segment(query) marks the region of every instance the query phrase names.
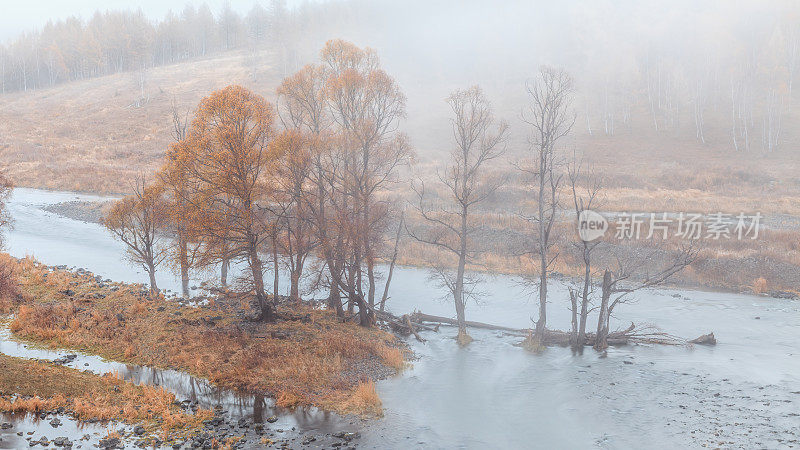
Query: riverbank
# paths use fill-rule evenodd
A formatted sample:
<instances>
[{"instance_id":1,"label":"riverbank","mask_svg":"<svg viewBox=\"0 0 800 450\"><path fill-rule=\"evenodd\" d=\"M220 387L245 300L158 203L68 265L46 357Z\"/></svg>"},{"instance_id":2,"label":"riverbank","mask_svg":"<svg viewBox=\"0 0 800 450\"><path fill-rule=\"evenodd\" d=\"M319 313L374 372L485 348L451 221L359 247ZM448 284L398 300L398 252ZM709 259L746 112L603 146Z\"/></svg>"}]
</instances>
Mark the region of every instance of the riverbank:
<instances>
[{"instance_id":1,"label":"riverbank","mask_svg":"<svg viewBox=\"0 0 800 450\"><path fill-rule=\"evenodd\" d=\"M307 304L280 303L278 309L281 320L272 324L254 323L248 319L252 315L247 300L227 291L207 296L202 305L148 298L142 286L104 280L86 271L70 271L46 266L29 259L18 260L4 256L4 262L19 282L20 297L5 307L17 313L10 327L17 337L53 347L78 349L110 359L155 367L180 370L207 379L219 387L273 397L280 407L316 406L335 412L374 416L381 415L380 400L374 390L374 380L391 375L403 366L403 353L394 337L380 330L361 328L354 324L340 322L334 315Z\"/></svg>"}]
</instances>

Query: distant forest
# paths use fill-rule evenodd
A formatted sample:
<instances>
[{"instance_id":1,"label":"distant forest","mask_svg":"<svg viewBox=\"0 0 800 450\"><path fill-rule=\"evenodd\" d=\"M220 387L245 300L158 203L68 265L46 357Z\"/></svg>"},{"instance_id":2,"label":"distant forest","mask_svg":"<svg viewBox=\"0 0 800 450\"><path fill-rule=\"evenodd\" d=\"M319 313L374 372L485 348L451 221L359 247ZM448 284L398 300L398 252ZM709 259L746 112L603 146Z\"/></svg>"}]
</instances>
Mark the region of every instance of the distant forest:
<instances>
[{"instance_id":1,"label":"distant forest","mask_svg":"<svg viewBox=\"0 0 800 450\"><path fill-rule=\"evenodd\" d=\"M244 17L233 10L227 1L220 11L213 11L206 3L198 7L187 5L179 15L171 12L160 21L152 21L140 10L96 12L88 22L76 17L48 23L39 31L24 33L7 45L0 46L0 74L2 78L2 93L39 89L60 83L128 71L141 71L151 67L173 63L233 49L260 45L268 40L277 46L285 40L284 32L289 30L293 21L305 21L312 12L309 8L300 8L289 11L284 2L275 1L267 8L256 3Z\"/></svg>"}]
</instances>

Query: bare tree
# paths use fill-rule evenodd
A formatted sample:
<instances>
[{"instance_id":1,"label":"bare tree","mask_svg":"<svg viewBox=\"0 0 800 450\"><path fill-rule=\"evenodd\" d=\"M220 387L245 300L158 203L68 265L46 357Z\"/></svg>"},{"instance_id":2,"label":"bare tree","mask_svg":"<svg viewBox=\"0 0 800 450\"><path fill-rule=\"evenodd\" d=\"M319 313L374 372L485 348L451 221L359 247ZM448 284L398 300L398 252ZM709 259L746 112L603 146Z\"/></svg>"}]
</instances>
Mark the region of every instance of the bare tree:
<instances>
[{"instance_id":1,"label":"bare tree","mask_svg":"<svg viewBox=\"0 0 800 450\"><path fill-rule=\"evenodd\" d=\"M447 194L447 204L435 208L426 197L424 182L414 187L418 201L415 207L425 221L433 227L427 232L408 230L411 236L421 242L434 246L455 256L458 261L455 273L450 270L440 270L436 273L453 296L459 328L458 342L464 344L471 340L466 330L465 307L470 291L465 288L465 275L467 263L471 263L476 253L476 245L472 238L475 228L471 215L475 206L482 202L498 188L500 182L491 182L485 172L485 164L500 157L504 150L503 143L507 133L507 126L503 121L496 125L491 105L478 86L469 89L456 91L447 100L453 112L452 124L455 146L450 156L450 164L445 173L437 173L439 181L444 187Z\"/></svg>"},{"instance_id":2,"label":"bare tree","mask_svg":"<svg viewBox=\"0 0 800 450\"><path fill-rule=\"evenodd\" d=\"M641 289L653 287L661 284L693 262L699 253L693 242L678 250L668 257L658 248L649 254L643 259L636 257L628 257L624 259L618 259L616 270L604 269L601 288L601 302L599 311L597 331L594 348L600 351L605 350L608 346L607 341L610 318L616 306L630 300L630 294ZM640 272L644 261L656 261L663 260L667 261L662 267L653 274Z\"/></svg>"},{"instance_id":3,"label":"bare tree","mask_svg":"<svg viewBox=\"0 0 800 450\"><path fill-rule=\"evenodd\" d=\"M770 89L767 95L766 109L766 113L762 120L763 125L762 136L762 147L766 153L771 153L777 150L780 141L781 133L781 122L783 110L783 97L777 93L775 89Z\"/></svg>"},{"instance_id":4,"label":"bare tree","mask_svg":"<svg viewBox=\"0 0 800 450\"><path fill-rule=\"evenodd\" d=\"M166 220L161 187L157 185L147 185L142 177L138 177L136 183L133 194L116 202L104 220L104 224L116 238L123 242L127 247L127 256L134 263L140 265L147 271L150 279L150 291L152 295L158 295L159 291L156 281L155 275L157 267L168 257L168 251L166 246L161 244L160 240Z\"/></svg>"},{"instance_id":5,"label":"bare tree","mask_svg":"<svg viewBox=\"0 0 800 450\"><path fill-rule=\"evenodd\" d=\"M358 303L361 325L371 325L374 321L377 253L383 238L388 210L387 204L378 195L396 181L397 168L407 162L412 154L406 136L397 132L399 120L405 116L405 97L394 79L381 69L379 59L373 49L361 49L346 41L334 40L327 42L321 53L326 78L325 101L337 134L342 158L342 169L333 185L347 197L347 226L342 228L349 232L350 253L344 286L352 303Z\"/></svg>"},{"instance_id":6,"label":"bare tree","mask_svg":"<svg viewBox=\"0 0 800 450\"><path fill-rule=\"evenodd\" d=\"M527 82L528 105L522 114L522 119L530 126L531 132L528 139L529 149L533 160L530 165L519 165L520 170L533 177L535 194L537 201L537 210L533 215L523 217L535 225L536 234L532 248L528 253L537 256L539 260L538 286L539 296L539 316L530 342L535 348L541 344L546 325L547 282L549 269L556 257L551 251L553 244L552 233L559 209L559 190L562 180L562 174L558 171L562 163L557 151L557 146L562 139L569 134L575 122L575 117L571 107L573 83L571 78L564 70L547 67L542 67L536 80Z\"/></svg>"}]
</instances>

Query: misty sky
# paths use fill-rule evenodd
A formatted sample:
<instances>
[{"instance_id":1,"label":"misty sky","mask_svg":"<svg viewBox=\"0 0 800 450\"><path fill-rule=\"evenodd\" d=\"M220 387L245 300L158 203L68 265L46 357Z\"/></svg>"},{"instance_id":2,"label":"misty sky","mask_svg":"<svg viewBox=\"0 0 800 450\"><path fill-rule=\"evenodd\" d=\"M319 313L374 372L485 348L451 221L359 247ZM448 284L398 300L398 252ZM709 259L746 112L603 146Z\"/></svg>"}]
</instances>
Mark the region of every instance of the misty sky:
<instances>
[{"instance_id":1,"label":"misty sky","mask_svg":"<svg viewBox=\"0 0 800 450\"><path fill-rule=\"evenodd\" d=\"M4 42L17 36L20 32L37 28L43 26L49 19L60 19L75 15L88 19L97 10L142 9L150 18L157 19L163 17L170 9L176 12L181 11L187 3L200 4L207 3L215 13L220 9L224 0L64 0L0 0L0 41ZM231 0L232 7L242 13L247 12L252 6L257 1L266 7L270 3L265 0ZM304 0L286 0L289 6L300 4Z\"/></svg>"}]
</instances>

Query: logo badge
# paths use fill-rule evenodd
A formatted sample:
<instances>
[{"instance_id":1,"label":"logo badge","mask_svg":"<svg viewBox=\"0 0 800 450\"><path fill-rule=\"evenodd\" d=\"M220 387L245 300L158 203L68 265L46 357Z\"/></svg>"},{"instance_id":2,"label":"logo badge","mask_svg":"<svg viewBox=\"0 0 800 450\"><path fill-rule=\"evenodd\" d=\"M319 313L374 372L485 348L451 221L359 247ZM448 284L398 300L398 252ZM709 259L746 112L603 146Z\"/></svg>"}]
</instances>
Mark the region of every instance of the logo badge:
<instances>
[{"instance_id":1,"label":"logo badge","mask_svg":"<svg viewBox=\"0 0 800 450\"><path fill-rule=\"evenodd\" d=\"M582 210L578 217L578 232L580 239L586 242L591 242L603 236L608 229L608 221L600 214L591 210Z\"/></svg>"}]
</instances>

